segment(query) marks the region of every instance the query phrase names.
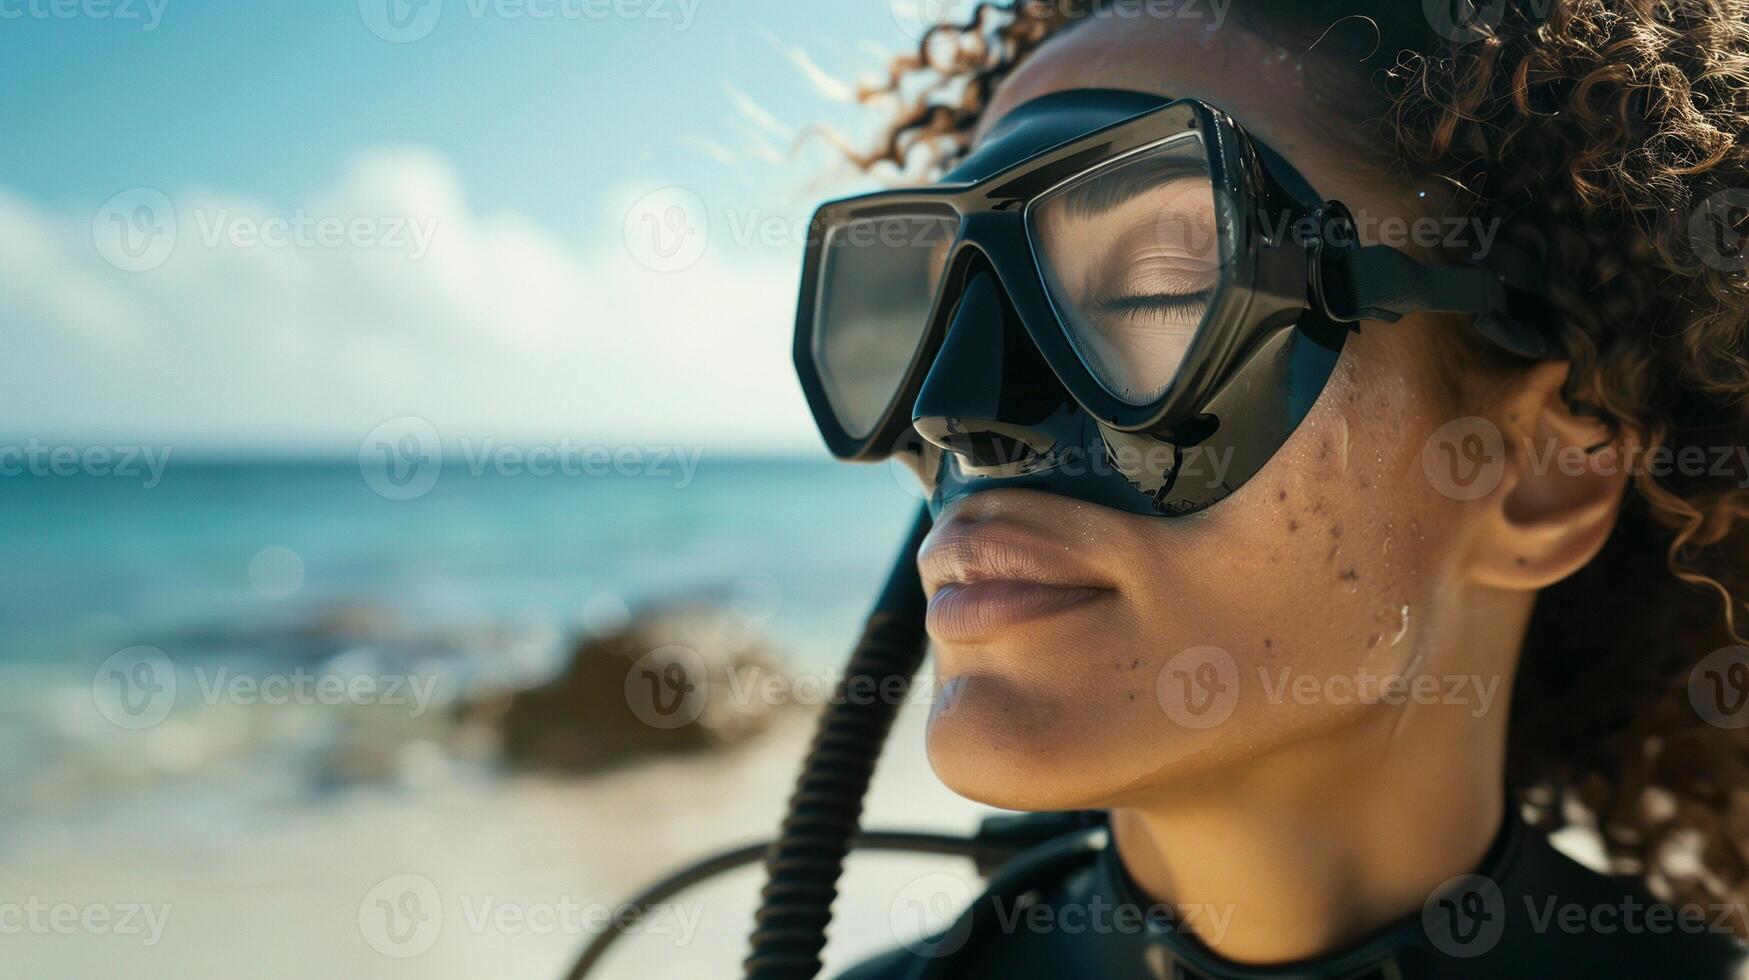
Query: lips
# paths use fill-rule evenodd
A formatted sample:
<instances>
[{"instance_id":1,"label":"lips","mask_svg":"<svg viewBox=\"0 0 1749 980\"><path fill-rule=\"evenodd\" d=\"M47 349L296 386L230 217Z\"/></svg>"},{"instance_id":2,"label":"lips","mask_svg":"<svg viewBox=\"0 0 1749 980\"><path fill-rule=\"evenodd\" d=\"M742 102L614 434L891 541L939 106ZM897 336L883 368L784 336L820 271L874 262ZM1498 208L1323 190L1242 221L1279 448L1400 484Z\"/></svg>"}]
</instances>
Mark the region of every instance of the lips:
<instances>
[{"instance_id":1,"label":"lips","mask_svg":"<svg viewBox=\"0 0 1749 980\"><path fill-rule=\"evenodd\" d=\"M1028 623L1063 614L1111 598L1116 593L1079 558L1072 545L1042 530L1004 520L968 521L951 519L934 529L919 556L919 566L929 598L928 633L939 642L968 644L995 639Z\"/></svg>"}]
</instances>

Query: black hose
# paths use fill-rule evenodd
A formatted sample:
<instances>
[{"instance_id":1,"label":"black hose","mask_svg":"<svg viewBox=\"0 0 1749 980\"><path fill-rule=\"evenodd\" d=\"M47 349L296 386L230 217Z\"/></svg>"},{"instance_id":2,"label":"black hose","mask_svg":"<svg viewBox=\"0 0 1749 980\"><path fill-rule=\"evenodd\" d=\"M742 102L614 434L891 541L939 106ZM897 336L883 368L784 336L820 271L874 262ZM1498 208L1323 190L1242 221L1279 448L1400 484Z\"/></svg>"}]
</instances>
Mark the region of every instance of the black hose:
<instances>
[{"instance_id":1,"label":"black hose","mask_svg":"<svg viewBox=\"0 0 1749 980\"><path fill-rule=\"evenodd\" d=\"M672 874L650 886L626 902L605 929L593 938L567 976L565 980L583 980L614 943L645 917L652 908L681 892L710 878L761 860L768 854L774 842L769 841L735 848L709 857ZM1000 863L1012 857L1022 845L987 838L912 832L871 831L852 838L852 848L859 850L892 851L968 857L981 866Z\"/></svg>"},{"instance_id":2,"label":"black hose","mask_svg":"<svg viewBox=\"0 0 1749 980\"><path fill-rule=\"evenodd\" d=\"M844 860L859 826L864 797L891 724L925 655L925 602L915 556L932 523L926 510L918 518L869 620L836 695L822 718L794 792L782 828L767 857L768 876L745 964L747 980L807 980L818 975Z\"/></svg>"}]
</instances>

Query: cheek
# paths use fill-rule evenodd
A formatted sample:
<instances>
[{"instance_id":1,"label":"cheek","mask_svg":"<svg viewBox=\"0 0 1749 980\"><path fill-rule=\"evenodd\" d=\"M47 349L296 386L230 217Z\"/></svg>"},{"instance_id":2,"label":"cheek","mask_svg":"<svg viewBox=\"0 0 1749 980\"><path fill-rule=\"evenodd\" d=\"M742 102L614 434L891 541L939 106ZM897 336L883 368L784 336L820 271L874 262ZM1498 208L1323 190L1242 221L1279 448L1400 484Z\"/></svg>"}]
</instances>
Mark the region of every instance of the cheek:
<instances>
[{"instance_id":1,"label":"cheek","mask_svg":"<svg viewBox=\"0 0 1749 980\"><path fill-rule=\"evenodd\" d=\"M1357 716L1367 705L1330 695L1347 679L1412 672L1434 612L1431 601L1445 586L1453 523L1450 505L1421 473L1421 445L1447 413L1433 396L1426 362L1403 339L1356 338L1312 413L1272 461L1232 497L1201 515L1176 521L1127 517L1120 559L1123 600L1104 621L1075 629L1042 630L971 672L952 656L941 658L953 675L931 730L930 751L939 773L960 791L996 805L1026 808L1099 806L1167 779L1214 771Z\"/></svg>"},{"instance_id":2,"label":"cheek","mask_svg":"<svg viewBox=\"0 0 1749 980\"><path fill-rule=\"evenodd\" d=\"M1238 685L1239 697L1227 728L1251 752L1271 736L1303 737L1310 726L1340 722L1367 707L1356 699L1329 696L1351 680L1413 674L1420 664L1441 595L1451 591L1458 527L1453 501L1439 494L1422 470L1422 446L1449 414L1419 341L1399 335L1354 340L1312 413L1259 475L1202 519L1149 531L1157 558L1146 577L1175 586L1146 593L1148 632L1166 641L1164 655L1209 646L1225 654L1222 670ZM1197 675L1186 674L1182 691L1190 697Z\"/></svg>"}]
</instances>

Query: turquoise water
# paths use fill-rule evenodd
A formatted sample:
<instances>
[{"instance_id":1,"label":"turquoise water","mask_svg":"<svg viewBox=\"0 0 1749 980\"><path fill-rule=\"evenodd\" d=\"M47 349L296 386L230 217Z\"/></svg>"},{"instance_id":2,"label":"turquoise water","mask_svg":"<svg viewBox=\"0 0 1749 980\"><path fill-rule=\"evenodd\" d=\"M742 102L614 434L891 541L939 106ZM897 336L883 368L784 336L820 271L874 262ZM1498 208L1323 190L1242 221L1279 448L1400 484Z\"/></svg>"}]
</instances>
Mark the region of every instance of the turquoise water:
<instances>
[{"instance_id":1,"label":"turquoise water","mask_svg":"<svg viewBox=\"0 0 1749 980\"><path fill-rule=\"evenodd\" d=\"M176 649L206 635L209 655L297 657L296 644L262 641L269 649L248 649L257 630L289 635L339 608L370 608L435 630L486 623L536 624L563 638L598 619L668 601L702 599L727 602L768 629L794 665L819 668L840 660L918 502L886 467L720 457L706 454L689 486L669 477L478 475L448 465L435 487L418 499L394 502L372 492L356 463L228 465L171 460L159 485L146 490L139 479L46 476L0 479L0 663L83 668L135 643Z\"/></svg>"}]
</instances>

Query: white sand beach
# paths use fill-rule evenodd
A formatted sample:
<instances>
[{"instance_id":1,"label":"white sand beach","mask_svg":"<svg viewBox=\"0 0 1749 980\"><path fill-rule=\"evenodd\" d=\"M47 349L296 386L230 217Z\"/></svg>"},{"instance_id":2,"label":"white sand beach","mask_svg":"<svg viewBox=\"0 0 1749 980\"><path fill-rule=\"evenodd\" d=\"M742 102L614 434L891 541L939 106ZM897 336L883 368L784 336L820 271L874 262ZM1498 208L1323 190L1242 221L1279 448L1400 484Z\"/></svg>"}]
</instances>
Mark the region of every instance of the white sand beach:
<instances>
[{"instance_id":1,"label":"white sand beach","mask_svg":"<svg viewBox=\"0 0 1749 980\"><path fill-rule=\"evenodd\" d=\"M662 759L588 777L451 775L420 789L363 785L260 813L223 794L138 799L108 809L90 825L23 824L13 830L8 862L0 868L0 895L43 922L0 938L8 975L48 980L113 976L142 980L308 980L312 978L560 978L588 937L586 929L636 888L693 858L773 834L812 727L812 713L797 709L752 743L722 753ZM683 896L643 934L626 938L601 968L603 978L730 977L737 974L762 873L750 867ZM829 970L915 934L915 913L894 900L920 877L948 873L975 884L969 863L943 857L853 857L829 951ZM900 719L868 804L868 826L969 830L984 810L949 793L931 775L922 751L923 708L914 705ZM56 907L111 917L110 926L56 931ZM406 914L392 935L380 903L386 901Z\"/></svg>"}]
</instances>

